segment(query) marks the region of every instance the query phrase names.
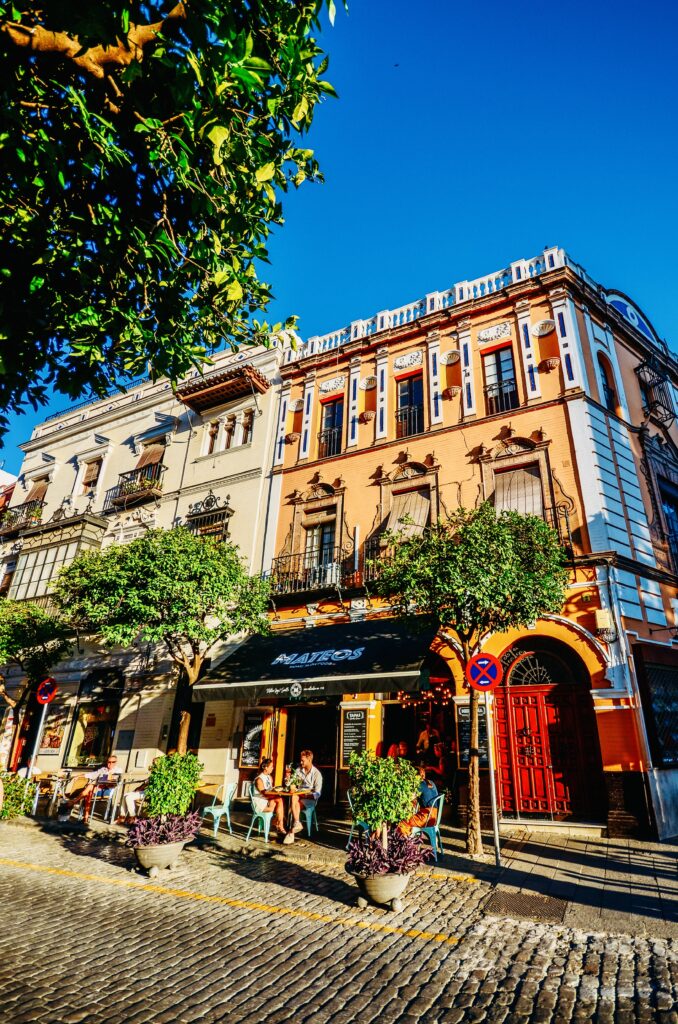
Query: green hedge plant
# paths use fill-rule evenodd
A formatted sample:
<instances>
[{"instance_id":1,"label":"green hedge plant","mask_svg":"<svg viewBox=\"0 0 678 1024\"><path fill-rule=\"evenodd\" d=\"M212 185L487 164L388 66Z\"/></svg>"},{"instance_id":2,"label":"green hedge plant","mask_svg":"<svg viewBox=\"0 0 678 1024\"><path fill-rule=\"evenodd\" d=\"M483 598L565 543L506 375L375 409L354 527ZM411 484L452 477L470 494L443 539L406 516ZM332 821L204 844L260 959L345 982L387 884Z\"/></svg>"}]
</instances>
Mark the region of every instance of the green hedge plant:
<instances>
[{"instance_id":1,"label":"green hedge plant","mask_svg":"<svg viewBox=\"0 0 678 1024\"><path fill-rule=\"evenodd\" d=\"M420 778L416 769L408 760L378 757L370 750L351 754L349 761L349 778L353 808L355 818L365 822L373 832L380 834L382 845L386 848L388 844L388 826L393 827L412 815L413 801L419 790Z\"/></svg>"},{"instance_id":2,"label":"green hedge plant","mask_svg":"<svg viewBox=\"0 0 678 1024\"><path fill-rule=\"evenodd\" d=\"M204 766L194 754L174 754L159 757L153 764L149 777L148 785L145 792L144 815L150 817L170 814L179 815L186 814L196 792L202 770Z\"/></svg>"}]
</instances>

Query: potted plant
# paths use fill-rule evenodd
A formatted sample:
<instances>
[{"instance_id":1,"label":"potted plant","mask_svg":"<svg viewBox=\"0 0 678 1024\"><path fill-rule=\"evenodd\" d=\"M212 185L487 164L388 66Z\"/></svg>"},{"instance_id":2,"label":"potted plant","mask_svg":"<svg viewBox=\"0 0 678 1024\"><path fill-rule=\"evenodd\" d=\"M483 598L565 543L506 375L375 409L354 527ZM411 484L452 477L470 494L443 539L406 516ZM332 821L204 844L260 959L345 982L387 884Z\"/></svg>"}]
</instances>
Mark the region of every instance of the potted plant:
<instances>
[{"instance_id":1,"label":"potted plant","mask_svg":"<svg viewBox=\"0 0 678 1024\"><path fill-rule=\"evenodd\" d=\"M415 768L407 760L391 758L378 758L371 750L352 754L349 761L349 777L354 818L369 825L369 833L350 842L346 870L354 876L361 892L358 904L362 907L367 906L367 899L395 910L403 909L400 898L406 888L413 870L427 861L430 852L423 845L420 837L404 836L397 829L397 825L412 815L413 801L419 790L420 778Z\"/></svg>"},{"instance_id":2,"label":"potted plant","mask_svg":"<svg viewBox=\"0 0 678 1024\"><path fill-rule=\"evenodd\" d=\"M0 772L0 792L3 796L0 800L0 820L8 820L21 815L30 815L37 785L33 780L29 781L15 773L7 772Z\"/></svg>"},{"instance_id":3,"label":"potted plant","mask_svg":"<svg viewBox=\"0 0 678 1024\"><path fill-rule=\"evenodd\" d=\"M153 763L146 788L142 815L129 830L126 845L134 849L138 864L147 870L151 877L156 877L160 869L174 867L185 844L195 836L200 826L199 812L187 813L195 794L203 766L196 756L190 753L182 755L176 753L158 758Z\"/></svg>"}]
</instances>

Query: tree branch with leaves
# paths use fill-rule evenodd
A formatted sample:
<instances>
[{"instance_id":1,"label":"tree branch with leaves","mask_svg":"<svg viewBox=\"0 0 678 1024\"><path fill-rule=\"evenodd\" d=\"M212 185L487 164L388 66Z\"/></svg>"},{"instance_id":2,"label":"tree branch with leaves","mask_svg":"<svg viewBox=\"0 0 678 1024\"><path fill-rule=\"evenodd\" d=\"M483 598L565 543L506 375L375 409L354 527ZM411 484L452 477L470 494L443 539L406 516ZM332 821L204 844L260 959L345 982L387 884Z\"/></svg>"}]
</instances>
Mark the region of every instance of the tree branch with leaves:
<instances>
[{"instance_id":1,"label":"tree branch with leaves","mask_svg":"<svg viewBox=\"0 0 678 1024\"><path fill-rule=\"evenodd\" d=\"M320 103L335 92L324 76L328 61L314 38L325 7L333 18L334 0L234 0L226 5L212 0L148 3L135 0L48 4L0 0L0 146L4 171L0 188L0 312L3 359L0 363L0 429L23 403L42 404L53 388L75 398L88 391L100 395L147 371L175 382L227 341L233 345L267 343L293 329L296 318L272 325L259 318L271 299L270 286L259 277L272 228L283 223L281 195L305 182L322 180L317 161L302 140Z\"/></svg>"},{"instance_id":2,"label":"tree branch with leaves","mask_svg":"<svg viewBox=\"0 0 678 1024\"><path fill-rule=\"evenodd\" d=\"M509 511L496 512L492 504L484 503L474 510L461 508L418 535L403 539L397 531L386 535L387 554L378 561L376 590L394 605L398 616L433 619L456 647L463 673L471 657L492 634L534 626L540 616L562 610L569 575L565 567L566 556L556 532L541 518ZM482 852L479 791L479 744L478 691L470 689L470 741L467 852L474 855Z\"/></svg>"}]
</instances>

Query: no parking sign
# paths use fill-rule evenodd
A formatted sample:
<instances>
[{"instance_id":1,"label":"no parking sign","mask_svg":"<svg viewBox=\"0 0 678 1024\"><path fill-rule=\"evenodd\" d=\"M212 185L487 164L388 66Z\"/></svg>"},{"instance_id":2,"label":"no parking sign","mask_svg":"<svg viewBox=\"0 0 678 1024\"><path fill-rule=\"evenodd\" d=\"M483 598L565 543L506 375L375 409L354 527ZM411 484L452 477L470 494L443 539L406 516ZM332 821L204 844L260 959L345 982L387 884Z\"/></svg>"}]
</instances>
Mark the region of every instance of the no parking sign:
<instances>
[{"instance_id":1,"label":"no parking sign","mask_svg":"<svg viewBox=\"0 0 678 1024\"><path fill-rule=\"evenodd\" d=\"M58 687L56 682L53 678L48 677L39 684L36 693L36 698L39 703L45 705L51 702L56 695Z\"/></svg>"},{"instance_id":2,"label":"no parking sign","mask_svg":"<svg viewBox=\"0 0 678 1024\"><path fill-rule=\"evenodd\" d=\"M490 692L500 683L503 676L503 668L499 659L490 654L480 653L473 656L469 661L466 667L465 675L470 686L480 692Z\"/></svg>"}]
</instances>

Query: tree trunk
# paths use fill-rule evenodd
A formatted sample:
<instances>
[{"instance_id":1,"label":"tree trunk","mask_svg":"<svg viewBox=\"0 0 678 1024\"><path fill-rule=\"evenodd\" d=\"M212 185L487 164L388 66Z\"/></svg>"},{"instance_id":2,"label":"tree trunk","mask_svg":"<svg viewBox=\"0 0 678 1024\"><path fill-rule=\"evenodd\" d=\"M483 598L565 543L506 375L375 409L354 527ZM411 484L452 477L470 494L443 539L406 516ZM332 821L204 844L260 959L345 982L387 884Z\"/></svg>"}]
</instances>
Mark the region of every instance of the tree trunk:
<instances>
[{"instance_id":1,"label":"tree trunk","mask_svg":"<svg viewBox=\"0 0 678 1024\"><path fill-rule=\"evenodd\" d=\"M184 689L181 685L181 679L178 683L178 690L184 690L185 703L180 712L179 728L177 740L177 753L184 755L188 752L188 741L191 723L192 686L198 678L202 667L203 660L202 656L196 656L193 661L188 667L182 666L185 672L185 679L188 686Z\"/></svg>"},{"instance_id":2,"label":"tree trunk","mask_svg":"<svg viewBox=\"0 0 678 1024\"><path fill-rule=\"evenodd\" d=\"M470 703L470 742L468 776L468 805L466 843L466 852L473 856L482 854L483 850L480 816L479 755L479 742L478 691L471 687L469 689ZM464 673L470 657L469 646L465 641L462 645L464 662L463 667Z\"/></svg>"},{"instance_id":3,"label":"tree trunk","mask_svg":"<svg viewBox=\"0 0 678 1024\"><path fill-rule=\"evenodd\" d=\"M380 832L380 840L384 851L388 851L388 835L387 824L384 822L381 827Z\"/></svg>"},{"instance_id":4,"label":"tree trunk","mask_svg":"<svg viewBox=\"0 0 678 1024\"><path fill-rule=\"evenodd\" d=\"M177 753L184 755L188 752L188 738L191 720L191 712L183 708L180 717L180 721L179 732L177 742Z\"/></svg>"}]
</instances>

